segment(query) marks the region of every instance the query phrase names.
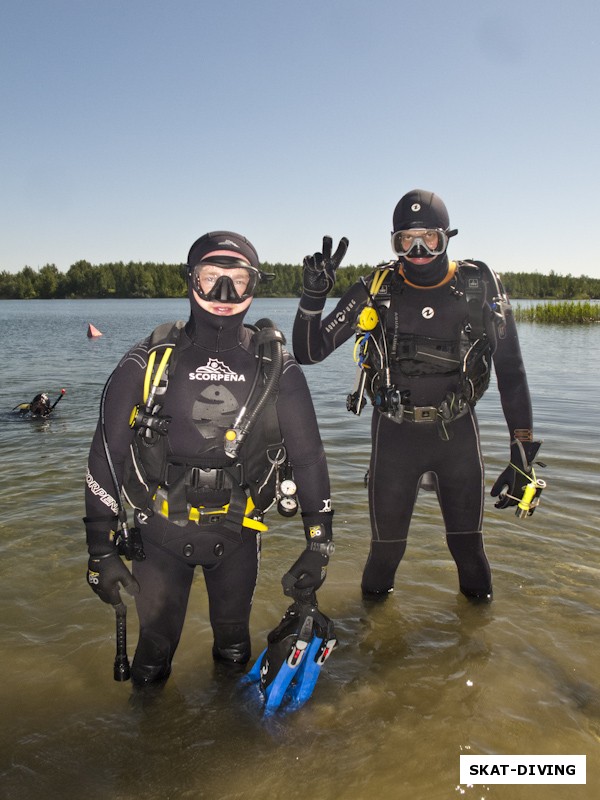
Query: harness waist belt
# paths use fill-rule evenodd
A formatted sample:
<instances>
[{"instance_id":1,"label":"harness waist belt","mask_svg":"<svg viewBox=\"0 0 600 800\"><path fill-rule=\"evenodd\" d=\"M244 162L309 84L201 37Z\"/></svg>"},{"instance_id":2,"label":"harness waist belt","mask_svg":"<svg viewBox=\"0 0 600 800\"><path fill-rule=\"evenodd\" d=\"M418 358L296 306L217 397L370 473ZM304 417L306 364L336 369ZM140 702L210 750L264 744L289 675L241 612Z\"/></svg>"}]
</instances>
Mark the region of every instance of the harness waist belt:
<instances>
[{"instance_id":1,"label":"harness waist belt","mask_svg":"<svg viewBox=\"0 0 600 800\"><path fill-rule=\"evenodd\" d=\"M210 525L217 524L225 520L229 506L225 506L220 509L211 509L200 507L196 508L192 507L189 511L189 519L200 525ZM254 530L264 532L268 530L268 526L253 517L245 516L242 522L243 526Z\"/></svg>"},{"instance_id":2,"label":"harness waist belt","mask_svg":"<svg viewBox=\"0 0 600 800\"><path fill-rule=\"evenodd\" d=\"M188 504L188 519L196 523L201 526L218 524L226 521L227 514L229 509L229 504L215 508L210 508L202 506L198 507L193 507ZM257 531L264 532L268 530L268 526L259 520L251 516L253 505L249 498L246 508L246 514L243 519L242 524L243 526ZM158 513L167 518L169 517L169 504L163 493L159 488L156 498L158 502Z\"/></svg>"},{"instance_id":3,"label":"harness waist belt","mask_svg":"<svg viewBox=\"0 0 600 800\"><path fill-rule=\"evenodd\" d=\"M401 413L402 419L410 422L421 423L434 423L440 421L448 422L453 421L463 416L469 412L470 407L467 402L457 403L457 408L451 407L445 402L440 407L430 406L425 406L419 407L407 405L403 405Z\"/></svg>"}]
</instances>

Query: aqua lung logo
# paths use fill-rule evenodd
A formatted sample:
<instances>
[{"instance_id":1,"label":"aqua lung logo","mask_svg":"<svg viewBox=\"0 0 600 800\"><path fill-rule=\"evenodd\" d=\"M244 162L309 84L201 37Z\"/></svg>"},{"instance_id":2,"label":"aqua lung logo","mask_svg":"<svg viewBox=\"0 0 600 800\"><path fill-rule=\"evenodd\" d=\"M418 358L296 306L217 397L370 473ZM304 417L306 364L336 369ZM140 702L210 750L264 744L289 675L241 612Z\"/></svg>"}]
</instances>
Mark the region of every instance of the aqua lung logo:
<instances>
[{"instance_id":1,"label":"aqua lung logo","mask_svg":"<svg viewBox=\"0 0 600 800\"><path fill-rule=\"evenodd\" d=\"M245 382L246 379L244 375L239 375L219 360L211 358L205 366L198 367L195 372L189 372L189 380L208 381L241 382Z\"/></svg>"},{"instance_id":2,"label":"aqua lung logo","mask_svg":"<svg viewBox=\"0 0 600 800\"><path fill-rule=\"evenodd\" d=\"M356 300L352 300L343 310L337 313L333 321L325 327L325 331L328 333L332 331L336 326L344 323L347 319L348 314L353 308L356 304Z\"/></svg>"},{"instance_id":3,"label":"aqua lung logo","mask_svg":"<svg viewBox=\"0 0 600 800\"><path fill-rule=\"evenodd\" d=\"M234 247L238 249L239 249L239 245L232 241L228 239L225 240L217 243L220 247L225 245Z\"/></svg>"},{"instance_id":4,"label":"aqua lung logo","mask_svg":"<svg viewBox=\"0 0 600 800\"><path fill-rule=\"evenodd\" d=\"M434 314L435 313L433 308L431 307L427 307L423 308L421 313L422 313L423 318L428 319L429 319L433 318Z\"/></svg>"}]
</instances>

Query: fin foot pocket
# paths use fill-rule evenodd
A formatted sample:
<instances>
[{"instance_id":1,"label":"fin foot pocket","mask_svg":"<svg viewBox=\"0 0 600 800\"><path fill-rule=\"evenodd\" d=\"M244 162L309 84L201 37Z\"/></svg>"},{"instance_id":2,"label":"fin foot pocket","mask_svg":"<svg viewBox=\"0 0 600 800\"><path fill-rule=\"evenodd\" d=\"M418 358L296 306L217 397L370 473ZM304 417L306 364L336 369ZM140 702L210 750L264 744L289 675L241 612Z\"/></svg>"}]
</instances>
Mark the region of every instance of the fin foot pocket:
<instances>
[{"instance_id":1,"label":"fin foot pocket","mask_svg":"<svg viewBox=\"0 0 600 800\"><path fill-rule=\"evenodd\" d=\"M258 683L264 699L264 716L270 716L278 710L290 711L300 708L311 696L323 665L337 644L333 622L320 611L315 604L296 601L288 609L278 626L269 633L267 646L259 656L252 668L242 680L244 684Z\"/></svg>"}]
</instances>

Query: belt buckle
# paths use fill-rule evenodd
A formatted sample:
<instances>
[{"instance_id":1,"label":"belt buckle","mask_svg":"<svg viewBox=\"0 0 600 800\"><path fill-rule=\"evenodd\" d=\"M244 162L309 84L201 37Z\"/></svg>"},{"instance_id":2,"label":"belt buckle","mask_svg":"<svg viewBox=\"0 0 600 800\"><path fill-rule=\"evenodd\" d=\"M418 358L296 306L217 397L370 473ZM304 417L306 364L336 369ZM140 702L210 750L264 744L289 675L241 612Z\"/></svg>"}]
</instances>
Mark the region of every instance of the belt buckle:
<instances>
[{"instance_id":1,"label":"belt buckle","mask_svg":"<svg viewBox=\"0 0 600 800\"><path fill-rule=\"evenodd\" d=\"M437 418L438 408L431 406L425 407L414 407L413 411L414 413L414 422L435 422Z\"/></svg>"},{"instance_id":2,"label":"belt buckle","mask_svg":"<svg viewBox=\"0 0 600 800\"><path fill-rule=\"evenodd\" d=\"M224 520L226 513L223 509L200 507L196 507L191 510L198 514L197 524L201 526L219 524ZM190 518L192 518L191 513L190 514Z\"/></svg>"},{"instance_id":3,"label":"belt buckle","mask_svg":"<svg viewBox=\"0 0 600 800\"><path fill-rule=\"evenodd\" d=\"M205 489L205 488L217 490L223 488L223 477L222 470L214 468L206 468L194 466L189 469L187 485L194 489Z\"/></svg>"}]
</instances>

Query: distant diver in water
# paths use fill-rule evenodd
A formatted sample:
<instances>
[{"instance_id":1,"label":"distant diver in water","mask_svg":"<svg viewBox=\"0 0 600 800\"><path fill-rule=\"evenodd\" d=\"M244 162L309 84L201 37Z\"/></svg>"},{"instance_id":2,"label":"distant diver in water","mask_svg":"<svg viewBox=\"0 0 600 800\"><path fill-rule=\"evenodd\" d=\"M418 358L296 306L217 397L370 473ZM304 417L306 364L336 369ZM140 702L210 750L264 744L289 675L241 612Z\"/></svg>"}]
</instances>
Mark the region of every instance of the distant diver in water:
<instances>
[{"instance_id":1,"label":"distant diver in water","mask_svg":"<svg viewBox=\"0 0 600 800\"><path fill-rule=\"evenodd\" d=\"M55 401L51 404L50 399L48 394L44 392L36 395L30 403L21 403L14 407L12 411L17 411L22 415L28 415L33 418L48 418L66 393L64 387Z\"/></svg>"}]
</instances>

